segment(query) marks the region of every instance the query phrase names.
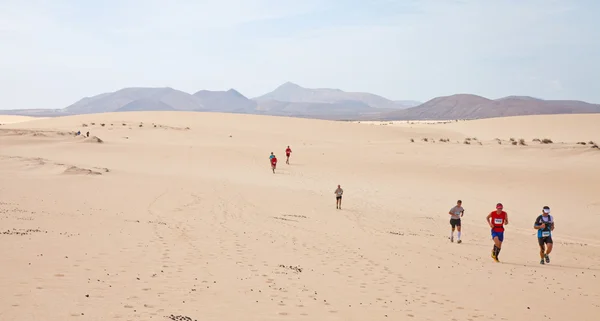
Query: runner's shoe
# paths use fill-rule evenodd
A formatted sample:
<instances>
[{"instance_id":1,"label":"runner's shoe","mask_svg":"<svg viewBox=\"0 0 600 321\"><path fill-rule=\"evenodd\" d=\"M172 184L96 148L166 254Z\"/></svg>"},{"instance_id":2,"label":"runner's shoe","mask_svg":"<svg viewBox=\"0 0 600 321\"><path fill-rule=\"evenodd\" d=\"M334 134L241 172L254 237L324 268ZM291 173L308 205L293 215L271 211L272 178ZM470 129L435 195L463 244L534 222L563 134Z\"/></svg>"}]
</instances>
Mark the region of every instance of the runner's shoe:
<instances>
[{"instance_id":1,"label":"runner's shoe","mask_svg":"<svg viewBox=\"0 0 600 321\"><path fill-rule=\"evenodd\" d=\"M462 241L460 239L456 242L458 243L462 243Z\"/></svg>"},{"instance_id":2,"label":"runner's shoe","mask_svg":"<svg viewBox=\"0 0 600 321\"><path fill-rule=\"evenodd\" d=\"M541 259L540 264L544 265L545 264L544 259Z\"/></svg>"},{"instance_id":3,"label":"runner's shoe","mask_svg":"<svg viewBox=\"0 0 600 321\"><path fill-rule=\"evenodd\" d=\"M455 237L451 236L450 241L453 242L454 242L454 238Z\"/></svg>"},{"instance_id":4,"label":"runner's shoe","mask_svg":"<svg viewBox=\"0 0 600 321\"><path fill-rule=\"evenodd\" d=\"M546 253L545 256L545 261L546 263L550 263L550 259L548 255Z\"/></svg>"}]
</instances>

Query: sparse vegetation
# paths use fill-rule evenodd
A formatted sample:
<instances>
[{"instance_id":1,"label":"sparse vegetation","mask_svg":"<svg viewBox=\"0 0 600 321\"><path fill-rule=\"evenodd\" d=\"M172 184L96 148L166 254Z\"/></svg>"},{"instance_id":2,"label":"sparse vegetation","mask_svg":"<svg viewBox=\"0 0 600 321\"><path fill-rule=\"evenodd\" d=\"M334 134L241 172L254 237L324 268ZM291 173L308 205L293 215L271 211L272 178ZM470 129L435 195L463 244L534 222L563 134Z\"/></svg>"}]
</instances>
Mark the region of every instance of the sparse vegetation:
<instances>
[{"instance_id":1,"label":"sparse vegetation","mask_svg":"<svg viewBox=\"0 0 600 321\"><path fill-rule=\"evenodd\" d=\"M591 147L591 148L600 149L598 145L594 143Z\"/></svg>"},{"instance_id":2,"label":"sparse vegetation","mask_svg":"<svg viewBox=\"0 0 600 321\"><path fill-rule=\"evenodd\" d=\"M470 145L471 143L470 144L470 139L465 139L464 142L464 144Z\"/></svg>"},{"instance_id":3,"label":"sparse vegetation","mask_svg":"<svg viewBox=\"0 0 600 321\"><path fill-rule=\"evenodd\" d=\"M502 141L498 138L494 139L498 142L497 143L501 145L502 143Z\"/></svg>"},{"instance_id":4,"label":"sparse vegetation","mask_svg":"<svg viewBox=\"0 0 600 321\"><path fill-rule=\"evenodd\" d=\"M449 142L450 140L446 138L444 138L446 139L442 138L438 140L441 142Z\"/></svg>"},{"instance_id":5,"label":"sparse vegetation","mask_svg":"<svg viewBox=\"0 0 600 321\"><path fill-rule=\"evenodd\" d=\"M411 143L414 143L414 139L412 138L410 139Z\"/></svg>"},{"instance_id":6,"label":"sparse vegetation","mask_svg":"<svg viewBox=\"0 0 600 321\"><path fill-rule=\"evenodd\" d=\"M512 142L516 142L515 138L510 138L509 141Z\"/></svg>"},{"instance_id":7,"label":"sparse vegetation","mask_svg":"<svg viewBox=\"0 0 600 321\"><path fill-rule=\"evenodd\" d=\"M122 123L122 126L126 126L126 124L124 123Z\"/></svg>"},{"instance_id":8,"label":"sparse vegetation","mask_svg":"<svg viewBox=\"0 0 600 321\"><path fill-rule=\"evenodd\" d=\"M103 123L99 125L103 126L101 127L104 127L106 125Z\"/></svg>"},{"instance_id":9,"label":"sparse vegetation","mask_svg":"<svg viewBox=\"0 0 600 321\"><path fill-rule=\"evenodd\" d=\"M86 124L82 124L82 127L88 127L88 125Z\"/></svg>"},{"instance_id":10,"label":"sparse vegetation","mask_svg":"<svg viewBox=\"0 0 600 321\"><path fill-rule=\"evenodd\" d=\"M531 141L533 142L541 142L541 140L537 138L536 138Z\"/></svg>"},{"instance_id":11,"label":"sparse vegetation","mask_svg":"<svg viewBox=\"0 0 600 321\"><path fill-rule=\"evenodd\" d=\"M478 141L479 146L480 145L483 145L482 142Z\"/></svg>"},{"instance_id":12,"label":"sparse vegetation","mask_svg":"<svg viewBox=\"0 0 600 321\"><path fill-rule=\"evenodd\" d=\"M512 146L513 145L517 145L518 144L517 141L511 141Z\"/></svg>"},{"instance_id":13,"label":"sparse vegetation","mask_svg":"<svg viewBox=\"0 0 600 321\"><path fill-rule=\"evenodd\" d=\"M428 142L428 138L423 138L422 141L427 142Z\"/></svg>"},{"instance_id":14,"label":"sparse vegetation","mask_svg":"<svg viewBox=\"0 0 600 321\"><path fill-rule=\"evenodd\" d=\"M140 129L142 126L143 128L143 124L139 124Z\"/></svg>"},{"instance_id":15,"label":"sparse vegetation","mask_svg":"<svg viewBox=\"0 0 600 321\"><path fill-rule=\"evenodd\" d=\"M592 145L596 145L597 144L593 141L589 141L588 144Z\"/></svg>"},{"instance_id":16,"label":"sparse vegetation","mask_svg":"<svg viewBox=\"0 0 600 321\"><path fill-rule=\"evenodd\" d=\"M554 142L551 139L545 138L541 140L541 143L544 144L551 144Z\"/></svg>"},{"instance_id":17,"label":"sparse vegetation","mask_svg":"<svg viewBox=\"0 0 600 321\"><path fill-rule=\"evenodd\" d=\"M582 145L586 145L586 142L577 142L577 144Z\"/></svg>"},{"instance_id":18,"label":"sparse vegetation","mask_svg":"<svg viewBox=\"0 0 600 321\"><path fill-rule=\"evenodd\" d=\"M520 140L519 138L518 144L524 146L528 145L525 143L525 140L521 138Z\"/></svg>"},{"instance_id":19,"label":"sparse vegetation","mask_svg":"<svg viewBox=\"0 0 600 321\"><path fill-rule=\"evenodd\" d=\"M93 122L90 124L93 126L96 124Z\"/></svg>"}]
</instances>

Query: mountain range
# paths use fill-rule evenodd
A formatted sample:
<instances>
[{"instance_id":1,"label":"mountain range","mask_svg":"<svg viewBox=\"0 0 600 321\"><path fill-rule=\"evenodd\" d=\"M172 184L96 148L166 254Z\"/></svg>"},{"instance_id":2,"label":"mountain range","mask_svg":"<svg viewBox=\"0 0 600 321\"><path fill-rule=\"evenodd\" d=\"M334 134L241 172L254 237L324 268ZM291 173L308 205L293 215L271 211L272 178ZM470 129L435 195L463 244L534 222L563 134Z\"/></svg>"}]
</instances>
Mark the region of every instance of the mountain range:
<instances>
[{"instance_id":1,"label":"mountain range","mask_svg":"<svg viewBox=\"0 0 600 321\"><path fill-rule=\"evenodd\" d=\"M323 88L309 89L287 81L268 94L250 99L233 89L225 91L214 91L202 90L191 94L168 87L160 88L145 88L137 87L121 89L117 91L84 98L62 109L0 110L0 114L53 117L58 116L97 113L133 111L184 111L217 112L270 115L339 120L436 120L469 119L526 115L586 113L600 113L600 105L572 100L546 100L524 96L511 96L494 100L471 94L460 94L435 98L424 103L408 100L394 101L374 94L362 92L348 92L338 89Z\"/></svg>"}]
</instances>

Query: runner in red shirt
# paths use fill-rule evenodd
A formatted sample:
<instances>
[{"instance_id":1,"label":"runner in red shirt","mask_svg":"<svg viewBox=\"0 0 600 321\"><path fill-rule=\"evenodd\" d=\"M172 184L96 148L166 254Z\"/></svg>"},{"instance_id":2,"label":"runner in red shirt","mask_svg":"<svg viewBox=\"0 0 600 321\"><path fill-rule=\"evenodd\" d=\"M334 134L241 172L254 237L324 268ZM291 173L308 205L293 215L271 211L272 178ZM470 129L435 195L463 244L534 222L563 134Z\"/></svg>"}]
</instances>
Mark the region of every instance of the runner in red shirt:
<instances>
[{"instance_id":1,"label":"runner in red shirt","mask_svg":"<svg viewBox=\"0 0 600 321\"><path fill-rule=\"evenodd\" d=\"M275 173L275 170L277 162L277 158L274 156L271 158L270 159L271 165L273 173Z\"/></svg>"},{"instance_id":2,"label":"runner in red shirt","mask_svg":"<svg viewBox=\"0 0 600 321\"><path fill-rule=\"evenodd\" d=\"M486 222L488 223L491 228L491 232L492 238L494 242L494 247L491 255L493 259L497 262L499 262L498 256L500 252L502 243L504 238L504 225L508 225L508 217L507 213L503 210L503 206L500 202L496 206L496 211L491 212L486 218Z\"/></svg>"},{"instance_id":3,"label":"runner in red shirt","mask_svg":"<svg viewBox=\"0 0 600 321\"><path fill-rule=\"evenodd\" d=\"M290 165L289 164L289 158L291 154L292 151L291 150L289 146L288 145L285 151L286 153L286 164Z\"/></svg>"}]
</instances>

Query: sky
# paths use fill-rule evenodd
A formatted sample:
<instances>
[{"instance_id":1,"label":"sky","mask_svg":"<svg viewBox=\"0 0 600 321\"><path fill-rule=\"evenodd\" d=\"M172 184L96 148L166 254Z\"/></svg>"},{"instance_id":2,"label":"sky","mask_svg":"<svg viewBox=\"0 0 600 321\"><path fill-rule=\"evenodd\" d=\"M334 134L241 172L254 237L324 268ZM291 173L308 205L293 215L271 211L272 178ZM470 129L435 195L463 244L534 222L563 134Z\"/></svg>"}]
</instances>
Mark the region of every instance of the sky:
<instances>
[{"instance_id":1,"label":"sky","mask_svg":"<svg viewBox=\"0 0 600 321\"><path fill-rule=\"evenodd\" d=\"M347 91L371 92L390 99L426 101L435 97L463 93L477 94L494 99L512 95L521 95L547 99L573 99L600 104L600 0L230 0L0 0L0 109L63 108L82 98L129 87L170 87L191 93L201 90L225 90L232 88L251 98L270 92L287 80L308 88L337 88Z\"/></svg>"}]
</instances>

